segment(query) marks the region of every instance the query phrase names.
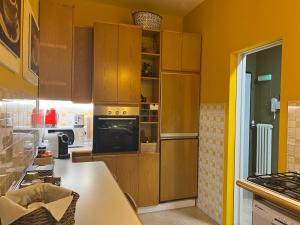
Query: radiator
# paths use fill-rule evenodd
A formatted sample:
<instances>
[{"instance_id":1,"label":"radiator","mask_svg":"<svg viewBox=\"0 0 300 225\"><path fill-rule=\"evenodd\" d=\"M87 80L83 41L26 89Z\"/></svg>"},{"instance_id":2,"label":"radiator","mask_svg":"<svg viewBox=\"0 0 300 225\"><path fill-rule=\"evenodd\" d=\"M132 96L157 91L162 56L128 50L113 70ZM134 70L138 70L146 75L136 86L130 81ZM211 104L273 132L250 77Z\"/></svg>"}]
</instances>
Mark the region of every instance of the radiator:
<instances>
[{"instance_id":1,"label":"radiator","mask_svg":"<svg viewBox=\"0 0 300 225\"><path fill-rule=\"evenodd\" d=\"M272 146L272 132L273 126L269 124L258 124L256 125L257 129L257 135L256 156L256 175L270 174L271 172L271 166Z\"/></svg>"}]
</instances>

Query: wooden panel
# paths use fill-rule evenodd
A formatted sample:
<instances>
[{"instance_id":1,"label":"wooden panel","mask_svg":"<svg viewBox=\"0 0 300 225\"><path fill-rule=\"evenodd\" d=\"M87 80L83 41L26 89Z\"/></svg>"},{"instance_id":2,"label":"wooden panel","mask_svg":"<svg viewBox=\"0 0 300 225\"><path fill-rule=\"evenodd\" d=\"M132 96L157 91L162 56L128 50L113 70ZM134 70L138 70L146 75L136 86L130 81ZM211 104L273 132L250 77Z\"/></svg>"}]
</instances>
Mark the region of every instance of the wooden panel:
<instances>
[{"instance_id":1,"label":"wooden panel","mask_svg":"<svg viewBox=\"0 0 300 225\"><path fill-rule=\"evenodd\" d=\"M160 188L160 201L167 201L195 197L197 196L197 180L198 146L198 139L186 139L184 140L165 140L161 142L161 165Z\"/></svg>"},{"instance_id":2,"label":"wooden panel","mask_svg":"<svg viewBox=\"0 0 300 225\"><path fill-rule=\"evenodd\" d=\"M73 25L73 8L68 6L61 5L51 0L46 0L40 2L40 68L39 91L39 97L43 99L48 99L71 100L71 87L72 65Z\"/></svg>"},{"instance_id":3,"label":"wooden panel","mask_svg":"<svg viewBox=\"0 0 300 225\"><path fill-rule=\"evenodd\" d=\"M98 23L94 23L94 68L93 91L93 100L95 103L110 102L117 102L118 92L117 94L118 74L118 25L112 24Z\"/></svg>"},{"instance_id":4,"label":"wooden panel","mask_svg":"<svg viewBox=\"0 0 300 225\"><path fill-rule=\"evenodd\" d=\"M106 166L107 166L114 177L116 179L117 179L116 172L117 174L116 161L116 157L113 155L101 155L93 154L93 161L101 161L105 162Z\"/></svg>"},{"instance_id":5,"label":"wooden panel","mask_svg":"<svg viewBox=\"0 0 300 225\"><path fill-rule=\"evenodd\" d=\"M140 103L140 79L141 69L141 36L142 32L140 27L135 26L123 25L119 25L119 49L118 72L118 102L123 103Z\"/></svg>"},{"instance_id":6,"label":"wooden panel","mask_svg":"<svg viewBox=\"0 0 300 225\"><path fill-rule=\"evenodd\" d=\"M200 82L199 75L195 74L184 74L186 75L178 74L162 74L162 94L161 129L161 133L198 133L199 107L199 88Z\"/></svg>"},{"instance_id":7,"label":"wooden panel","mask_svg":"<svg viewBox=\"0 0 300 225\"><path fill-rule=\"evenodd\" d=\"M72 83L72 101L80 103L88 103L92 101L92 79L93 57L93 28L83 27L74 27L74 57Z\"/></svg>"},{"instance_id":8,"label":"wooden panel","mask_svg":"<svg viewBox=\"0 0 300 225\"><path fill-rule=\"evenodd\" d=\"M181 69L181 64L182 44L182 33L170 31L164 31L162 37L162 70L167 70L180 71Z\"/></svg>"},{"instance_id":9,"label":"wooden panel","mask_svg":"<svg viewBox=\"0 0 300 225\"><path fill-rule=\"evenodd\" d=\"M123 155L119 155L115 156L116 160L116 172L117 180L123 192L126 192L130 194L137 203L138 195L138 158L137 154L121 154Z\"/></svg>"},{"instance_id":10,"label":"wooden panel","mask_svg":"<svg viewBox=\"0 0 300 225\"><path fill-rule=\"evenodd\" d=\"M138 206L141 207L155 205L159 204L159 153L141 153L139 156L139 189Z\"/></svg>"},{"instance_id":11,"label":"wooden panel","mask_svg":"<svg viewBox=\"0 0 300 225\"><path fill-rule=\"evenodd\" d=\"M182 66L181 70L184 71L200 72L200 65L201 45L201 36L198 34L187 33L183 33L182 40Z\"/></svg>"}]
</instances>

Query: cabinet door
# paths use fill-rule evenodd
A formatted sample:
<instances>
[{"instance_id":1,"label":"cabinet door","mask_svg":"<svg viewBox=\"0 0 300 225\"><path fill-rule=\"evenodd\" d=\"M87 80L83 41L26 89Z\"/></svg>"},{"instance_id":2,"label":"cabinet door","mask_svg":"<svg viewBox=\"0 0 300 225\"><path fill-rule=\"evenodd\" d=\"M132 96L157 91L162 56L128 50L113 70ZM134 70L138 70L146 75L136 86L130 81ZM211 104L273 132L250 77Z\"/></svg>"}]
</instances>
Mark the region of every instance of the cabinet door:
<instances>
[{"instance_id":1,"label":"cabinet door","mask_svg":"<svg viewBox=\"0 0 300 225\"><path fill-rule=\"evenodd\" d=\"M181 70L181 65L182 45L182 33L178 32L168 31L164 31L162 37L162 70L166 70L179 71Z\"/></svg>"},{"instance_id":2,"label":"cabinet door","mask_svg":"<svg viewBox=\"0 0 300 225\"><path fill-rule=\"evenodd\" d=\"M199 75L195 74L172 74L162 73L162 90L161 94L162 98L161 103L162 103L161 114L161 133L198 133L199 104Z\"/></svg>"},{"instance_id":3,"label":"cabinet door","mask_svg":"<svg viewBox=\"0 0 300 225\"><path fill-rule=\"evenodd\" d=\"M161 164L160 187L160 201L168 201L180 199L196 197L197 195L197 178L198 156L198 139L186 139L184 140L163 140L161 143Z\"/></svg>"},{"instance_id":4,"label":"cabinet door","mask_svg":"<svg viewBox=\"0 0 300 225\"><path fill-rule=\"evenodd\" d=\"M106 165L116 180L117 180L117 175L116 177L117 172L116 163L116 159L114 155L100 155L94 154L92 158L93 158L93 161L103 161Z\"/></svg>"},{"instance_id":5,"label":"cabinet door","mask_svg":"<svg viewBox=\"0 0 300 225\"><path fill-rule=\"evenodd\" d=\"M93 28L81 27L74 27L74 60L73 64L72 87L72 101L80 103L87 103L91 102L92 98L92 76L93 54Z\"/></svg>"},{"instance_id":6,"label":"cabinet door","mask_svg":"<svg viewBox=\"0 0 300 225\"><path fill-rule=\"evenodd\" d=\"M140 87L141 61L141 28L136 26L124 25L119 25L119 52L118 69L118 103L140 103L140 94L141 92Z\"/></svg>"},{"instance_id":7,"label":"cabinet door","mask_svg":"<svg viewBox=\"0 0 300 225\"><path fill-rule=\"evenodd\" d=\"M116 103L118 94L117 95L118 77L118 25L112 24L98 23L94 23L94 68L93 91L93 101L96 103Z\"/></svg>"},{"instance_id":8,"label":"cabinet door","mask_svg":"<svg viewBox=\"0 0 300 225\"><path fill-rule=\"evenodd\" d=\"M130 194L137 203L138 197L138 158L137 154L121 154L116 156L116 173L117 181L121 188L123 192L126 192Z\"/></svg>"},{"instance_id":9,"label":"cabinet door","mask_svg":"<svg viewBox=\"0 0 300 225\"><path fill-rule=\"evenodd\" d=\"M63 5L51 0L44 0L40 2L40 65L39 88L39 97L42 99L71 100L71 83L72 69L73 23L73 8Z\"/></svg>"},{"instance_id":10,"label":"cabinet door","mask_svg":"<svg viewBox=\"0 0 300 225\"><path fill-rule=\"evenodd\" d=\"M198 34L187 33L183 33L182 40L182 66L181 70L184 71L200 72L200 65L201 45L201 36Z\"/></svg>"},{"instance_id":11,"label":"cabinet door","mask_svg":"<svg viewBox=\"0 0 300 225\"><path fill-rule=\"evenodd\" d=\"M139 190L138 205L139 207L150 206L159 204L159 153L143 153L139 154Z\"/></svg>"}]
</instances>

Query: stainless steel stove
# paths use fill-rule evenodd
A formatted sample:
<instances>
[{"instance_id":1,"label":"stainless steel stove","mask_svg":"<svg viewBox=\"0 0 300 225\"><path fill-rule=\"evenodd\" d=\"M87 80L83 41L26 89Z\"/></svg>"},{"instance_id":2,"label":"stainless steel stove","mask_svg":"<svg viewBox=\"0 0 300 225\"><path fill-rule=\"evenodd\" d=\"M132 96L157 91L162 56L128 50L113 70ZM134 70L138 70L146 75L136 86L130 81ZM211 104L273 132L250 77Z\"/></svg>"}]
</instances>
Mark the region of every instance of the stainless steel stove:
<instances>
[{"instance_id":1,"label":"stainless steel stove","mask_svg":"<svg viewBox=\"0 0 300 225\"><path fill-rule=\"evenodd\" d=\"M297 200L295 201L300 201L300 173L292 172L288 172L286 173L282 173L266 175L261 175L249 177L248 180L259 185L267 188L292 199Z\"/></svg>"}]
</instances>

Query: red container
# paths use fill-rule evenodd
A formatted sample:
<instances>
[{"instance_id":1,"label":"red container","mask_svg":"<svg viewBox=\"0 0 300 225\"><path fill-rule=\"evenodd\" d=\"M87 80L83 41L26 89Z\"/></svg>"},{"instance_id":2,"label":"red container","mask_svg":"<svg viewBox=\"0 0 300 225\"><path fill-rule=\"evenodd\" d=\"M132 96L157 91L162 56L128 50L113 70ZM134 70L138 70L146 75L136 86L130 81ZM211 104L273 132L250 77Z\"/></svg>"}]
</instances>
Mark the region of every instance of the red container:
<instances>
[{"instance_id":1,"label":"red container","mask_svg":"<svg viewBox=\"0 0 300 225\"><path fill-rule=\"evenodd\" d=\"M32 112L31 118L32 126L33 127L43 127L44 125L44 111L42 110L37 110L35 107Z\"/></svg>"},{"instance_id":2,"label":"red container","mask_svg":"<svg viewBox=\"0 0 300 225\"><path fill-rule=\"evenodd\" d=\"M46 111L45 122L45 126L48 127L56 127L58 120L58 115L55 109L53 108L51 108Z\"/></svg>"}]
</instances>

